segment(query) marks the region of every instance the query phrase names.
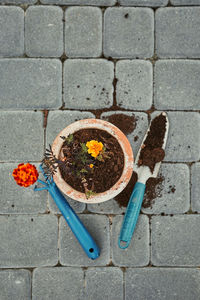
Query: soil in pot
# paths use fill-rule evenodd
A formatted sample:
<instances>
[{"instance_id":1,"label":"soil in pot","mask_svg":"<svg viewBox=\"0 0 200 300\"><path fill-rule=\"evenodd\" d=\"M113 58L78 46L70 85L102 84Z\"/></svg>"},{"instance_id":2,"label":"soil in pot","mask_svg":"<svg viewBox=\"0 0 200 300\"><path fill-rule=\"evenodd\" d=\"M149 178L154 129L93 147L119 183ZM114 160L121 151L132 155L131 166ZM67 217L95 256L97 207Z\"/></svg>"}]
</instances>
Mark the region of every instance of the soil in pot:
<instances>
[{"instance_id":1,"label":"soil in pot","mask_svg":"<svg viewBox=\"0 0 200 300\"><path fill-rule=\"evenodd\" d=\"M59 164L60 171L63 178L71 187L80 192L85 193L88 198L92 194L104 192L109 189L118 181L122 174L124 166L124 155L120 145L115 137L103 130L87 128L75 132L67 137L61 137L64 141L61 150L59 160L61 160L63 164ZM92 151L88 143L89 142L92 148L92 141L96 141L97 149L99 145L103 145L103 149L96 152L96 157L91 155L93 154L88 152L89 148Z\"/></svg>"},{"instance_id":2,"label":"soil in pot","mask_svg":"<svg viewBox=\"0 0 200 300\"><path fill-rule=\"evenodd\" d=\"M153 173L154 168L156 163L161 161L164 159L165 153L162 147L164 140L166 128L166 117L161 114L155 118L151 123L150 129L144 142L143 148L142 148L138 162L138 166L144 165L149 167L152 173Z\"/></svg>"}]
</instances>

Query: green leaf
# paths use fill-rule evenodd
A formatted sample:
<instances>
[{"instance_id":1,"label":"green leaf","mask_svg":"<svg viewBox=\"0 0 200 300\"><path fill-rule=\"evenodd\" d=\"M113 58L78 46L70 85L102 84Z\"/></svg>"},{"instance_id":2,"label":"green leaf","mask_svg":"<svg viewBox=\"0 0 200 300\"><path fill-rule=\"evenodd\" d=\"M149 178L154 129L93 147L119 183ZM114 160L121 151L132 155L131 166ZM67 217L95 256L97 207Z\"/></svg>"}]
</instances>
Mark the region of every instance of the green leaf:
<instances>
[{"instance_id":1,"label":"green leaf","mask_svg":"<svg viewBox=\"0 0 200 300\"><path fill-rule=\"evenodd\" d=\"M100 154L95 158L100 161L104 161L103 158L102 154Z\"/></svg>"},{"instance_id":2,"label":"green leaf","mask_svg":"<svg viewBox=\"0 0 200 300\"><path fill-rule=\"evenodd\" d=\"M85 194L87 199L89 199L90 196L96 195L96 193L91 190L88 190Z\"/></svg>"},{"instance_id":3,"label":"green leaf","mask_svg":"<svg viewBox=\"0 0 200 300\"><path fill-rule=\"evenodd\" d=\"M80 173L87 173L88 171L84 168L83 167L80 171Z\"/></svg>"},{"instance_id":4,"label":"green leaf","mask_svg":"<svg viewBox=\"0 0 200 300\"><path fill-rule=\"evenodd\" d=\"M89 152L88 151L88 149L85 143L80 143L81 147L82 147L82 151L85 153Z\"/></svg>"},{"instance_id":5,"label":"green leaf","mask_svg":"<svg viewBox=\"0 0 200 300\"><path fill-rule=\"evenodd\" d=\"M67 138L66 136L65 142L66 141L68 145L73 141L73 134L69 134Z\"/></svg>"}]
</instances>

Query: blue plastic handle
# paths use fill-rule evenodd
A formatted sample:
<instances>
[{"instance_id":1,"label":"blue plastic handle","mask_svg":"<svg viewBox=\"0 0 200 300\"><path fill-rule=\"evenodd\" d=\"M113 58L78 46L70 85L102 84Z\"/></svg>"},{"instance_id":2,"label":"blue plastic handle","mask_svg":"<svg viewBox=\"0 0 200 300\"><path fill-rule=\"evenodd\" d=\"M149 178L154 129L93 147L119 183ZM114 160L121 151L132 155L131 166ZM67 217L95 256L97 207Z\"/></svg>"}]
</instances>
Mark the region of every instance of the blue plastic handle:
<instances>
[{"instance_id":1,"label":"blue plastic handle","mask_svg":"<svg viewBox=\"0 0 200 300\"><path fill-rule=\"evenodd\" d=\"M42 183L45 186L41 188L35 188L35 192L36 191L47 189L61 212L67 223L76 237L85 252L89 258L93 259L93 260L99 257L100 253L100 249L99 248L79 218L71 207L68 203L65 198L57 187L52 178L50 182L48 179L46 183L38 179L38 182ZM40 168L43 172L42 166L41 165ZM44 173L43 173L45 177L46 177Z\"/></svg>"},{"instance_id":2,"label":"blue plastic handle","mask_svg":"<svg viewBox=\"0 0 200 300\"><path fill-rule=\"evenodd\" d=\"M130 243L135 227L137 223L138 218L143 200L145 190L146 186L145 184L138 182L137 181L134 188L129 201L123 221L122 227L121 228L120 235L118 240L118 244L121 249L124 249L128 247Z\"/></svg>"}]
</instances>

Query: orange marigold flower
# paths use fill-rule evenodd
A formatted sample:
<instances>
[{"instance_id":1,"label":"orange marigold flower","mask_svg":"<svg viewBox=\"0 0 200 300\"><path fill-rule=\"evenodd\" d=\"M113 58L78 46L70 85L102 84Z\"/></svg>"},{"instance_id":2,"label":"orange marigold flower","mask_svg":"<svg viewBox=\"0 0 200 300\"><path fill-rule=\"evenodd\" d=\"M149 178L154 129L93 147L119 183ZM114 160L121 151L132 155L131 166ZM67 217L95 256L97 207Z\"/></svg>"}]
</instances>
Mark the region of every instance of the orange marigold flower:
<instances>
[{"instance_id":1,"label":"orange marigold flower","mask_svg":"<svg viewBox=\"0 0 200 300\"><path fill-rule=\"evenodd\" d=\"M95 165L91 164L89 166L90 168L94 168L92 167Z\"/></svg>"},{"instance_id":2,"label":"orange marigold flower","mask_svg":"<svg viewBox=\"0 0 200 300\"><path fill-rule=\"evenodd\" d=\"M88 153L95 158L99 155L100 151L103 149L103 145L102 143L95 140L90 140L92 141L88 141L86 144L86 145L88 149Z\"/></svg>"},{"instance_id":3,"label":"orange marigold flower","mask_svg":"<svg viewBox=\"0 0 200 300\"><path fill-rule=\"evenodd\" d=\"M35 166L31 164L27 163L28 164L20 163L17 168L13 170L13 172L12 174L17 184L24 187L27 187L33 184L37 181L39 174Z\"/></svg>"}]
</instances>

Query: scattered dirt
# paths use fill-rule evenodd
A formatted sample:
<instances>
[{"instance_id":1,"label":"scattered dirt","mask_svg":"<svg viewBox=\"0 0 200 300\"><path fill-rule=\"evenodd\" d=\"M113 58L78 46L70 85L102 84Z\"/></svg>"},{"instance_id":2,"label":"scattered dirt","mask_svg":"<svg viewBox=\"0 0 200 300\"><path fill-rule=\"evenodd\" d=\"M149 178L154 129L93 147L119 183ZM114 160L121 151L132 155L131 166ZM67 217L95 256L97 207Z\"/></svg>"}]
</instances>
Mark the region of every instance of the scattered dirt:
<instances>
[{"instance_id":1,"label":"scattered dirt","mask_svg":"<svg viewBox=\"0 0 200 300\"><path fill-rule=\"evenodd\" d=\"M159 177L155 178L150 178L147 180L146 187L146 191L144 197L143 203L142 206L143 208L147 208L152 207L153 203L155 203L155 199L162 196L163 184L164 178L161 174Z\"/></svg>"},{"instance_id":2,"label":"scattered dirt","mask_svg":"<svg viewBox=\"0 0 200 300\"><path fill-rule=\"evenodd\" d=\"M139 166L144 165L149 167L152 173L153 173L154 168L156 163L161 161L164 159L165 153L162 147L164 140L166 128L166 117L161 114L155 118L151 123L150 130L144 142L144 144L142 150L141 150L139 159L138 164Z\"/></svg>"},{"instance_id":3,"label":"scattered dirt","mask_svg":"<svg viewBox=\"0 0 200 300\"><path fill-rule=\"evenodd\" d=\"M60 159L63 163L59 166L63 179L71 186L75 189L83 193L89 190L95 193L100 193L105 191L111 188L118 180L121 176L123 170L124 164L124 155L122 150L116 138L115 138L103 130L95 129L81 129L73 134L73 138L69 144L69 140L63 142L63 146L61 150ZM84 152L80 143L86 144L90 140L95 140L102 143L106 148L105 153L105 157L102 153L103 160L99 160L91 156L87 151L87 146L85 152ZM93 166L91 169L91 163Z\"/></svg>"},{"instance_id":4,"label":"scattered dirt","mask_svg":"<svg viewBox=\"0 0 200 300\"><path fill-rule=\"evenodd\" d=\"M169 188L168 194L173 193L175 193L176 189L175 185L171 186L173 185L170 185Z\"/></svg>"},{"instance_id":5,"label":"scattered dirt","mask_svg":"<svg viewBox=\"0 0 200 300\"><path fill-rule=\"evenodd\" d=\"M101 119L103 119L111 123L117 127L126 135L127 135L133 132L136 127L137 121L134 115L130 116L121 113L119 114L114 114L110 116L105 116Z\"/></svg>"},{"instance_id":6,"label":"scattered dirt","mask_svg":"<svg viewBox=\"0 0 200 300\"><path fill-rule=\"evenodd\" d=\"M114 198L116 200L120 207L127 207L131 194L135 185L137 181L137 173L133 172L132 176L128 184L124 190Z\"/></svg>"}]
</instances>

